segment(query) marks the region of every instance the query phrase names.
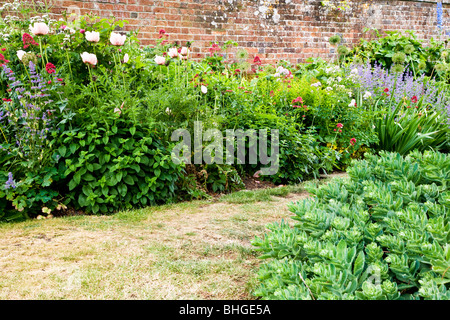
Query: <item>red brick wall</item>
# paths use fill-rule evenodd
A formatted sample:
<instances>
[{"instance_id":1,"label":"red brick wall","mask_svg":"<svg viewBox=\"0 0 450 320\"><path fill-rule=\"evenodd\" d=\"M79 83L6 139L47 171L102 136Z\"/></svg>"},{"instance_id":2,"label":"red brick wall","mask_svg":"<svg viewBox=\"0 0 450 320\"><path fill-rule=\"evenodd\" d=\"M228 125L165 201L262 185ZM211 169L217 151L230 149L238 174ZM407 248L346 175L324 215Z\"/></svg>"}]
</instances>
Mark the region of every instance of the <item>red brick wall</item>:
<instances>
[{"instance_id":1,"label":"red brick wall","mask_svg":"<svg viewBox=\"0 0 450 320\"><path fill-rule=\"evenodd\" d=\"M157 38L159 29L164 29L169 35L169 41L184 44L188 41L193 41L192 49L195 57L203 56L212 41L223 42L229 40L237 41L240 47L248 49L251 57L258 54L264 62L272 62L278 59L285 59L295 63L300 62L309 57L320 56L327 59L333 57L333 49L328 42L328 38L336 33L342 35L346 44L350 46L364 36L362 30L366 27L373 27L382 30L414 30L421 39L438 38L436 0L422 1L349 0L350 9L343 11L335 11L327 13L320 0L139 0L53 0L56 14L66 10L83 14L91 12L102 17L113 16L130 21L125 30L140 29L140 38L143 45L153 44ZM450 32L450 0L443 0L444 14L444 29ZM273 6L274 11L266 17L258 8L265 2L277 2Z\"/></svg>"}]
</instances>

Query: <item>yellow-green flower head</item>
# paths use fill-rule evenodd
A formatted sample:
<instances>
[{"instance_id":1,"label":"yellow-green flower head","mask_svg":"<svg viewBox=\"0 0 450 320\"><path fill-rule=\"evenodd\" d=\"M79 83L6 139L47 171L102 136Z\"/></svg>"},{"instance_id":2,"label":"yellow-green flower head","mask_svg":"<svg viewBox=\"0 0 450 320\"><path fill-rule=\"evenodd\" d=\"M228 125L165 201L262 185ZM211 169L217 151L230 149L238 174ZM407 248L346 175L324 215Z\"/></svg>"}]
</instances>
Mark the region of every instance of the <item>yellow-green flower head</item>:
<instances>
[{"instance_id":1,"label":"yellow-green flower head","mask_svg":"<svg viewBox=\"0 0 450 320\"><path fill-rule=\"evenodd\" d=\"M400 73L404 71L404 66L401 64L396 63L396 65L395 63L392 67L392 71L395 73Z\"/></svg>"},{"instance_id":2,"label":"yellow-green flower head","mask_svg":"<svg viewBox=\"0 0 450 320\"><path fill-rule=\"evenodd\" d=\"M409 45L405 46L404 50L406 54L411 54L415 51L415 47L412 45Z\"/></svg>"},{"instance_id":3,"label":"yellow-green flower head","mask_svg":"<svg viewBox=\"0 0 450 320\"><path fill-rule=\"evenodd\" d=\"M28 66L30 61L32 61L36 66L37 62L37 58L36 56L33 52L29 52L29 53L24 54L22 58L22 62L27 66Z\"/></svg>"},{"instance_id":4,"label":"yellow-green flower head","mask_svg":"<svg viewBox=\"0 0 450 320\"><path fill-rule=\"evenodd\" d=\"M441 63L437 64L436 64L435 68L436 72L443 72L447 69L446 68L445 64Z\"/></svg>"},{"instance_id":5,"label":"yellow-green flower head","mask_svg":"<svg viewBox=\"0 0 450 320\"><path fill-rule=\"evenodd\" d=\"M405 53L401 52L397 52L392 56L392 60L394 64L400 64L405 62L406 58L406 57Z\"/></svg>"},{"instance_id":6,"label":"yellow-green flower head","mask_svg":"<svg viewBox=\"0 0 450 320\"><path fill-rule=\"evenodd\" d=\"M418 65L418 69L421 71L425 70L427 66L425 61L421 61Z\"/></svg>"},{"instance_id":7,"label":"yellow-green flower head","mask_svg":"<svg viewBox=\"0 0 450 320\"><path fill-rule=\"evenodd\" d=\"M329 43L332 45L336 45L340 44L342 40L340 36L338 35L334 35L329 38Z\"/></svg>"},{"instance_id":8,"label":"yellow-green flower head","mask_svg":"<svg viewBox=\"0 0 450 320\"><path fill-rule=\"evenodd\" d=\"M341 56L345 56L349 54L350 52L350 51L346 46L342 45L340 45L337 50L337 51L340 57Z\"/></svg>"},{"instance_id":9,"label":"yellow-green flower head","mask_svg":"<svg viewBox=\"0 0 450 320\"><path fill-rule=\"evenodd\" d=\"M236 58L239 60L244 60L248 59L249 54L248 53L245 49L241 49L237 50L236 54Z\"/></svg>"}]
</instances>

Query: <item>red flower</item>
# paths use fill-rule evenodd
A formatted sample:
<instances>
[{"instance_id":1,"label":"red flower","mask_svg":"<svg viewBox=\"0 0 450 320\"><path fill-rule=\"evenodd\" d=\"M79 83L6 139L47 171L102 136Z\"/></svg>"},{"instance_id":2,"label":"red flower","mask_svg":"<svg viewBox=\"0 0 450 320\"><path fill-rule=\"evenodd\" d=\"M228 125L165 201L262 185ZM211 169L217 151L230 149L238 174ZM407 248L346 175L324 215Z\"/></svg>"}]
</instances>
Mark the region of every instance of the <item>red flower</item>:
<instances>
[{"instance_id":1,"label":"red flower","mask_svg":"<svg viewBox=\"0 0 450 320\"><path fill-rule=\"evenodd\" d=\"M350 143L353 147L355 145L356 141L356 139L354 138L352 138L350 139Z\"/></svg>"},{"instance_id":2,"label":"red flower","mask_svg":"<svg viewBox=\"0 0 450 320\"><path fill-rule=\"evenodd\" d=\"M338 123L337 126L338 128L342 128L343 126L343 124L342 123Z\"/></svg>"},{"instance_id":3,"label":"red flower","mask_svg":"<svg viewBox=\"0 0 450 320\"><path fill-rule=\"evenodd\" d=\"M161 35L165 34L165 30L164 29L160 29L159 32L160 36Z\"/></svg>"},{"instance_id":4,"label":"red flower","mask_svg":"<svg viewBox=\"0 0 450 320\"><path fill-rule=\"evenodd\" d=\"M384 92L389 92L389 90L390 89L386 88L385 87Z\"/></svg>"},{"instance_id":5,"label":"red flower","mask_svg":"<svg viewBox=\"0 0 450 320\"><path fill-rule=\"evenodd\" d=\"M57 81L62 82L63 82L63 79L61 78L57 78Z\"/></svg>"},{"instance_id":6,"label":"red flower","mask_svg":"<svg viewBox=\"0 0 450 320\"><path fill-rule=\"evenodd\" d=\"M417 96L413 96L411 99L411 100L413 103L417 103L418 99Z\"/></svg>"},{"instance_id":7,"label":"red flower","mask_svg":"<svg viewBox=\"0 0 450 320\"><path fill-rule=\"evenodd\" d=\"M0 50L5 51L6 51L6 48L3 48Z\"/></svg>"},{"instance_id":8,"label":"red flower","mask_svg":"<svg viewBox=\"0 0 450 320\"><path fill-rule=\"evenodd\" d=\"M262 65L260 64L262 63L260 58L257 56L255 56L253 63L258 65Z\"/></svg>"},{"instance_id":9,"label":"red flower","mask_svg":"<svg viewBox=\"0 0 450 320\"><path fill-rule=\"evenodd\" d=\"M302 97L298 97L291 102L294 103L298 102L303 103L303 101Z\"/></svg>"},{"instance_id":10,"label":"red flower","mask_svg":"<svg viewBox=\"0 0 450 320\"><path fill-rule=\"evenodd\" d=\"M55 71L56 67L51 63L47 63L45 67L47 72L50 74L55 73Z\"/></svg>"},{"instance_id":11,"label":"red flower","mask_svg":"<svg viewBox=\"0 0 450 320\"><path fill-rule=\"evenodd\" d=\"M22 39L24 46L25 49L29 47L30 45L34 45L38 46L39 44L35 42L34 38L29 34L28 33L24 33L22 37Z\"/></svg>"},{"instance_id":12,"label":"red flower","mask_svg":"<svg viewBox=\"0 0 450 320\"><path fill-rule=\"evenodd\" d=\"M6 102L10 102L13 100L6 98L1 99Z\"/></svg>"}]
</instances>

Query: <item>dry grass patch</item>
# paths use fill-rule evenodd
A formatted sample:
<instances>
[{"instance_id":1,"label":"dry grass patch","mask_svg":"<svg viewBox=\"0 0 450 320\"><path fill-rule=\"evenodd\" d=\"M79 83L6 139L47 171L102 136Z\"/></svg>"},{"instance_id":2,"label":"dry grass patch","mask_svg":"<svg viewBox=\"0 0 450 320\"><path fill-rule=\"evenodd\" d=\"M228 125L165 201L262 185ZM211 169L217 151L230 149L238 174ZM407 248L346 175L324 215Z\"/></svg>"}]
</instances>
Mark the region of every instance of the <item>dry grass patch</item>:
<instances>
[{"instance_id":1,"label":"dry grass patch","mask_svg":"<svg viewBox=\"0 0 450 320\"><path fill-rule=\"evenodd\" d=\"M110 216L73 216L0 225L0 299L172 299L253 299L251 292L256 283L255 275L260 262L250 242L256 235L260 236L266 231L265 226L271 222L290 219L291 215L286 206L289 202L307 198L307 193L290 193L279 195L279 189L267 201L259 202L257 194L251 202L246 195L244 202L235 197L233 201L196 201L117 213Z\"/></svg>"}]
</instances>

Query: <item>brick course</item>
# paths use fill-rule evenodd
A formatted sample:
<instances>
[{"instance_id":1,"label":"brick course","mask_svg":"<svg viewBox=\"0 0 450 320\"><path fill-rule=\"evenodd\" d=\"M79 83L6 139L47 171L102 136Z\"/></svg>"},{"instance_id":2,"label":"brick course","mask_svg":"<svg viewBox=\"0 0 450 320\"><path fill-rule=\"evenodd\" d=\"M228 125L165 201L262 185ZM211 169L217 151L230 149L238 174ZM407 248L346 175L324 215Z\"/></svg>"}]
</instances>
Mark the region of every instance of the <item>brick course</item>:
<instances>
[{"instance_id":1,"label":"brick course","mask_svg":"<svg viewBox=\"0 0 450 320\"><path fill-rule=\"evenodd\" d=\"M228 40L238 41L239 47L247 48L251 55L258 54L265 63L272 63L279 59L289 60L294 63L303 62L306 58L319 56L325 59L334 58L334 50L328 42L328 38L335 34L343 35L345 45L350 46L369 34L363 32L364 27L373 27L380 31L397 30L414 30L419 38L426 40L440 37L437 21L436 1L413 1L349 0L350 9L345 11L327 11L320 0L153 0L54 0L54 11L57 15L67 9L84 14L91 13L103 17L115 16L116 18L128 20L129 24L124 30L140 29L139 35L142 45L154 44L158 36L158 31L163 28L169 35L169 41L183 45L188 41L194 41L192 45L198 57L204 56L212 41L222 43ZM450 0L443 0L443 12L444 30L450 31ZM266 16L259 8L265 3L274 3Z\"/></svg>"}]
</instances>

